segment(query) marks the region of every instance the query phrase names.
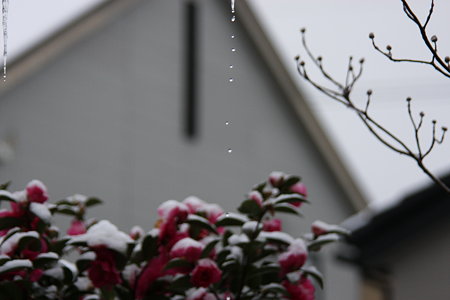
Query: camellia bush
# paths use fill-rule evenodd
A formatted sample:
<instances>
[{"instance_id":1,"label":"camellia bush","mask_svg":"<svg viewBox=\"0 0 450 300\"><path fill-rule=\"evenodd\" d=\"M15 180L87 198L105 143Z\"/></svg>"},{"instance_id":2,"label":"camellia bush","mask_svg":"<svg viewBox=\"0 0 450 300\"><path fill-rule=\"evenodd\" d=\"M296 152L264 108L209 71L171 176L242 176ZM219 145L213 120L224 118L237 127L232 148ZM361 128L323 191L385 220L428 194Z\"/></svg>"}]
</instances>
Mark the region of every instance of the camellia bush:
<instances>
[{"instance_id":1,"label":"camellia bush","mask_svg":"<svg viewBox=\"0 0 450 300\"><path fill-rule=\"evenodd\" d=\"M29 299L67 299L72 300L117 299L172 299L176 300L257 299L289 299L310 300L314 299L315 286L322 286L321 274L308 262L308 252L320 250L323 245L338 239L345 231L338 227L319 221L313 223L311 231L297 239L282 231L282 220L273 217L284 213L298 215L302 203L306 202L307 192L299 178L274 171L267 181L255 186L238 208L239 213L225 212L216 204L210 204L192 196L180 202L172 200L162 203L157 210L158 218L154 228L147 233L139 227L134 227L129 234L119 231L116 226L106 220L85 220L87 208L101 203L100 199L77 195L49 204L47 190L40 181L32 180L23 191L9 192L7 183L0 188L0 201L9 202L10 208L0 210L0 299L16 300ZM57 214L69 216L71 225L65 234L52 224L52 216Z\"/></svg>"}]
</instances>

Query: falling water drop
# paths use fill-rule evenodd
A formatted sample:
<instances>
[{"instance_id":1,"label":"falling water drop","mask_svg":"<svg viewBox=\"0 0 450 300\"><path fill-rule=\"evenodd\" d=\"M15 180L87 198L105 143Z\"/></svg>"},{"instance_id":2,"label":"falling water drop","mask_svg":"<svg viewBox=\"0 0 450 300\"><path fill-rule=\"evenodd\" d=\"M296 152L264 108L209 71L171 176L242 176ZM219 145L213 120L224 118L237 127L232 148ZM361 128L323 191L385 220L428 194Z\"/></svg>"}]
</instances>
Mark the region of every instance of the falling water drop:
<instances>
[{"instance_id":1,"label":"falling water drop","mask_svg":"<svg viewBox=\"0 0 450 300\"><path fill-rule=\"evenodd\" d=\"M233 150L230 148L226 151L230 154L231 154Z\"/></svg>"},{"instance_id":2,"label":"falling water drop","mask_svg":"<svg viewBox=\"0 0 450 300\"><path fill-rule=\"evenodd\" d=\"M231 19L231 22L235 22L236 20L236 18L234 14Z\"/></svg>"},{"instance_id":3,"label":"falling water drop","mask_svg":"<svg viewBox=\"0 0 450 300\"><path fill-rule=\"evenodd\" d=\"M231 35L231 39L235 39L235 35Z\"/></svg>"},{"instance_id":4,"label":"falling water drop","mask_svg":"<svg viewBox=\"0 0 450 300\"><path fill-rule=\"evenodd\" d=\"M225 214L225 217L229 217L230 215L229 211L228 213L227 211Z\"/></svg>"},{"instance_id":5,"label":"falling water drop","mask_svg":"<svg viewBox=\"0 0 450 300\"><path fill-rule=\"evenodd\" d=\"M229 82L232 83L234 82L234 78L229 78Z\"/></svg>"},{"instance_id":6,"label":"falling water drop","mask_svg":"<svg viewBox=\"0 0 450 300\"><path fill-rule=\"evenodd\" d=\"M5 82L6 80L7 53L7 47L8 31L7 26L8 16L9 0L2 0L2 17L3 37L3 76Z\"/></svg>"},{"instance_id":7,"label":"falling water drop","mask_svg":"<svg viewBox=\"0 0 450 300\"><path fill-rule=\"evenodd\" d=\"M231 49L232 52L236 52L236 49L234 48Z\"/></svg>"},{"instance_id":8,"label":"falling water drop","mask_svg":"<svg viewBox=\"0 0 450 300\"><path fill-rule=\"evenodd\" d=\"M233 65L229 65L229 68L232 69L235 67Z\"/></svg>"},{"instance_id":9,"label":"falling water drop","mask_svg":"<svg viewBox=\"0 0 450 300\"><path fill-rule=\"evenodd\" d=\"M227 121L225 123L226 126L230 125L230 123L231 122Z\"/></svg>"},{"instance_id":10,"label":"falling water drop","mask_svg":"<svg viewBox=\"0 0 450 300\"><path fill-rule=\"evenodd\" d=\"M235 0L231 0L231 12L234 13L235 13Z\"/></svg>"}]
</instances>

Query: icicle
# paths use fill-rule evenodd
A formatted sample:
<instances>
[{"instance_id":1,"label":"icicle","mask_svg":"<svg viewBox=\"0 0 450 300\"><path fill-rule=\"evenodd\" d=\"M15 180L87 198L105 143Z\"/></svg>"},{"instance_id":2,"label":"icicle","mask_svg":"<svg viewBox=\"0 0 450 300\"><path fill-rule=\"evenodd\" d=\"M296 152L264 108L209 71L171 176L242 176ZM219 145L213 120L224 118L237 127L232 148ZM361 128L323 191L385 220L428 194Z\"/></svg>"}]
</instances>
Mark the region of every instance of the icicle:
<instances>
[{"instance_id":1,"label":"icicle","mask_svg":"<svg viewBox=\"0 0 450 300\"><path fill-rule=\"evenodd\" d=\"M7 47L8 31L7 24L8 20L8 16L9 0L2 0L2 17L3 37L3 77L4 81L6 81L7 55L8 54Z\"/></svg>"}]
</instances>

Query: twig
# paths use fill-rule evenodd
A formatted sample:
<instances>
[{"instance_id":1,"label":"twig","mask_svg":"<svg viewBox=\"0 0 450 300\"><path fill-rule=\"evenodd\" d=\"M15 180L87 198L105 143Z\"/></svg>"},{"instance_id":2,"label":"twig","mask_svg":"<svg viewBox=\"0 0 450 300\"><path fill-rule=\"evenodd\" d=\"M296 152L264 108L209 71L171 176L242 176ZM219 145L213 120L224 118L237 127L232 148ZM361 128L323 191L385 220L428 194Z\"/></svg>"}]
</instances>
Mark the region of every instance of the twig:
<instances>
[{"instance_id":1,"label":"twig","mask_svg":"<svg viewBox=\"0 0 450 300\"><path fill-rule=\"evenodd\" d=\"M357 107L352 100L351 94L356 83L361 77L363 69L364 59L360 59L360 66L359 71L356 75L352 63L352 57L349 58L345 83L341 83L334 79L329 73L325 72L321 57L316 58L310 50L306 42L305 31L306 30L302 29L302 42L309 57L319 69L324 77L336 87L330 88L320 84L311 78L306 71L306 61L300 60L300 56L296 56L297 69L300 76L321 92L336 101L344 105L356 113L359 118L376 139L393 151L399 154L407 156L415 160L419 167L432 180L450 194L450 188L446 185L427 168L424 163L424 159L429 155L436 145L442 144L447 130L447 127L442 127L442 133L440 138L437 137L436 132L437 121L432 120L432 141L424 153L421 139L421 131L425 114L421 111L418 122L415 120L411 106L411 98L407 97L407 111L413 128L415 140L415 150L400 138L371 116L369 112L369 106L371 102L372 90L367 90L367 99L364 109ZM374 44L375 48L386 56L391 57L391 47L386 48L390 51L386 53L382 51ZM415 19L414 13L408 10L408 17ZM430 9L429 18L433 11L433 4Z\"/></svg>"}]
</instances>

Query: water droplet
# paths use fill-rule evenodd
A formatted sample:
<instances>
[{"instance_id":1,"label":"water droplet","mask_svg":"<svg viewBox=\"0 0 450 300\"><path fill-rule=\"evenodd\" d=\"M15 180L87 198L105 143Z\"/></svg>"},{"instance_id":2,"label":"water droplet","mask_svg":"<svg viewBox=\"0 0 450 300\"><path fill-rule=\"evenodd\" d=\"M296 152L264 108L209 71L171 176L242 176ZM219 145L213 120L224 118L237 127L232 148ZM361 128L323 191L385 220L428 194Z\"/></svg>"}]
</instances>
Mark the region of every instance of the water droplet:
<instances>
[{"instance_id":1,"label":"water droplet","mask_svg":"<svg viewBox=\"0 0 450 300\"><path fill-rule=\"evenodd\" d=\"M236 17L234 14L231 19L231 22L235 22L236 18Z\"/></svg>"},{"instance_id":2,"label":"water droplet","mask_svg":"<svg viewBox=\"0 0 450 300\"><path fill-rule=\"evenodd\" d=\"M230 147L227 151L228 153L232 153L233 151Z\"/></svg>"},{"instance_id":3,"label":"water droplet","mask_svg":"<svg viewBox=\"0 0 450 300\"><path fill-rule=\"evenodd\" d=\"M231 122L227 121L226 120L225 125L229 126L227 125L230 125L230 123Z\"/></svg>"},{"instance_id":4,"label":"water droplet","mask_svg":"<svg viewBox=\"0 0 450 300\"><path fill-rule=\"evenodd\" d=\"M234 78L229 78L229 82L232 83L234 82Z\"/></svg>"},{"instance_id":5,"label":"water droplet","mask_svg":"<svg viewBox=\"0 0 450 300\"><path fill-rule=\"evenodd\" d=\"M229 65L229 68L232 69L235 67L233 65Z\"/></svg>"},{"instance_id":6,"label":"water droplet","mask_svg":"<svg viewBox=\"0 0 450 300\"><path fill-rule=\"evenodd\" d=\"M234 48L231 49L232 52L236 52L236 49Z\"/></svg>"},{"instance_id":7,"label":"water droplet","mask_svg":"<svg viewBox=\"0 0 450 300\"><path fill-rule=\"evenodd\" d=\"M234 39L235 39L235 35L231 35L231 38Z\"/></svg>"},{"instance_id":8,"label":"water droplet","mask_svg":"<svg viewBox=\"0 0 450 300\"><path fill-rule=\"evenodd\" d=\"M225 217L229 217L230 215L229 211L228 213L227 211L225 214Z\"/></svg>"},{"instance_id":9,"label":"water droplet","mask_svg":"<svg viewBox=\"0 0 450 300\"><path fill-rule=\"evenodd\" d=\"M235 11L235 0L231 0L231 10L233 14Z\"/></svg>"}]
</instances>

